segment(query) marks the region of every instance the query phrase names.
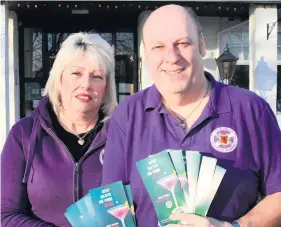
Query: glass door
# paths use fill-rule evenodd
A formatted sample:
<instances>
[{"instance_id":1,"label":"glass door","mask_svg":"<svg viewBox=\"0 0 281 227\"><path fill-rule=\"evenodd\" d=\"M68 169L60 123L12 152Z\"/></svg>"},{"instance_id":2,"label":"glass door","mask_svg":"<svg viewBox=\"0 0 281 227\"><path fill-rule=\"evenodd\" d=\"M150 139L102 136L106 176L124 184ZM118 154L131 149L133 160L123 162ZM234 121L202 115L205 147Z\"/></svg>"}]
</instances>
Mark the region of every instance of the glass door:
<instances>
[{"instance_id":1,"label":"glass door","mask_svg":"<svg viewBox=\"0 0 281 227\"><path fill-rule=\"evenodd\" d=\"M120 102L130 95L134 93L136 89L137 73L137 66L135 61L136 51L135 49L134 34L133 32L119 32L115 33L99 33L112 47L114 51L115 59L115 75L117 94L117 98L118 102Z\"/></svg>"}]
</instances>

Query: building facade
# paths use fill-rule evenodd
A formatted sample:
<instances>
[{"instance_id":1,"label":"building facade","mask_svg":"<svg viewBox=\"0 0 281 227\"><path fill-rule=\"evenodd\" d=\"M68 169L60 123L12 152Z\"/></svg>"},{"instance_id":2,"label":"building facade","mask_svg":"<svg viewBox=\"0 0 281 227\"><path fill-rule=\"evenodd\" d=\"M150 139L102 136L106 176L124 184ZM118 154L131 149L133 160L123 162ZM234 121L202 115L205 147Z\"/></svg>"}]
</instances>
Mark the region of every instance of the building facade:
<instances>
[{"instance_id":1,"label":"building facade","mask_svg":"<svg viewBox=\"0 0 281 227\"><path fill-rule=\"evenodd\" d=\"M0 116L0 146L1 150L11 126L19 119L28 115L36 106L41 97L55 56L61 43L70 33L82 31L93 31L98 33L110 43L115 52L116 66L116 84L119 102L128 96L152 84L144 63L144 53L141 38L141 33L144 21L153 10L169 2L122 2L118 1L104 2L56 2L52 1L46 2L11 2L1 2L1 20L0 108L3 112ZM278 28L278 21L281 17L281 5L276 1L250 1L244 2L231 0L226 3L222 1L210 1L206 0L197 2L185 1L180 2L181 5L192 7L198 15L203 29L207 50L207 54L204 60L205 70L210 72L219 80L220 78L215 60L223 51L227 43L230 48L231 53L239 58L231 84L254 91L268 102L276 115L281 127L281 28Z\"/></svg>"}]
</instances>

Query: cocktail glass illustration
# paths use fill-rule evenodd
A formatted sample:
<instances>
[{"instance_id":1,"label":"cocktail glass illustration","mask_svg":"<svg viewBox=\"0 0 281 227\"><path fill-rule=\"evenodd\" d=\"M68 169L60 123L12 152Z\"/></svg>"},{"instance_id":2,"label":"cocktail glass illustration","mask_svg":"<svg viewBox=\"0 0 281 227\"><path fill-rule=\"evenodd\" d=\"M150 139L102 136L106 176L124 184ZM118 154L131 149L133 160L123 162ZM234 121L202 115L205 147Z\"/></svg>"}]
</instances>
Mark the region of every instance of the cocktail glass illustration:
<instances>
[{"instance_id":1,"label":"cocktail glass illustration","mask_svg":"<svg viewBox=\"0 0 281 227\"><path fill-rule=\"evenodd\" d=\"M158 184L169 191L170 191L173 197L174 203L175 201L176 208L178 208L178 204L174 193L174 190L178 180L178 177L175 175L169 175L165 177L158 180L157 183Z\"/></svg>"},{"instance_id":2,"label":"cocktail glass illustration","mask_svg":"<svg viewBox=\"0 0 281 227\"><path fill-rule=\"evenodd\" d=\"M184 197L187 204L188 204L189 192L189 188L187 182L188 184L188 178L185 176L179 175L181 176L178 176L181 187L184 194ZM187 207L183 208L186 210L187 210Z\"/></svg>"},{"instance_id":3,"label":"cocktail glass illustration","mask_svg":"<svg viewBox=\"0 0 281 227\"><path fill-rule=\"evenodd\" d=\"M124 220L127 214L130 209L128 206L123 204L124 205L120 205L109 209L106 211L111 214L113 216L118 219L122 222L122 226L125 227L126 227L125 222L124 224Z\"/></svg>"},{"instance_id":4,"label":"cocktail glass illustration","mask_svg":"<svg viewBox=\"0 0 281 227\"><path fill-rule=\"evenodd\" d=\"M188 180L187 181L187 177L183 176L178 176L181 187L183 189Z\"/></svg>"}]
</instances>

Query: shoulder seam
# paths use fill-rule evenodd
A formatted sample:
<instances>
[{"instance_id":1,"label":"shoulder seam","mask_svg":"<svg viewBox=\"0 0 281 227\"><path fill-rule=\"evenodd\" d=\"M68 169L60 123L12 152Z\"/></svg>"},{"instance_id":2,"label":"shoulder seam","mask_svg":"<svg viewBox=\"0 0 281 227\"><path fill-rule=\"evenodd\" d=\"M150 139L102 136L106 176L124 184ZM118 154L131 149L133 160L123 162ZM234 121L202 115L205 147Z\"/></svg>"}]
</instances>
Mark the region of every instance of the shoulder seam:
<instances>
[{"instance_id":1,"label":"shoulder seam","mask_svg":"<svg viewBox=\"0 0 281 227\"><path fill-rule=\"evenodd\" d=\"M114 118L115 117L111 117L111 121L112 119L118 127L125 136L126 134L117 122Z\"/></svg>"},{"instance_id":2,"label":"shoulder seam","mask_svg":"<svg viewBox=\"0 0 281 227\"><path fill-rule=\"evenodd\" d=\"M263 117L264 117L265 111L267 107L268 106L263 104L263 110L261 116L259 120L259 122L261 122Z\"/></svg>"}]
</instances>

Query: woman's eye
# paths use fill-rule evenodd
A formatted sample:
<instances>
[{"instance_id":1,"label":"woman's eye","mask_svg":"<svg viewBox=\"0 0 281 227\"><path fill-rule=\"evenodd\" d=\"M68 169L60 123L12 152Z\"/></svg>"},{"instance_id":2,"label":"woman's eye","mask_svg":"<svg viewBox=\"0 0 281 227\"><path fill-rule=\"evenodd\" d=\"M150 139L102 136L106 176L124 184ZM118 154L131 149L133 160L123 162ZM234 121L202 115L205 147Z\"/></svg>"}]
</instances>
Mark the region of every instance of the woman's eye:
<instances>
[{"instance_id":1,"label":"woman's eye","mask_svg":"<svg viewBox=\"0 0 281 227\"><path fill-rule=\"evenodd\" d=\"M103 80L103 77L99 75L93 75L92 78L96 80Z\"/></svg>"},{"instance_id":2,"label":"woman's eye","mask_svg":"<svg viewBox=\"0 0 281 227\"><path fill-rule=\"evenodd\" d=\"M70 74L80 76L82 74L79 72L73 72Z\"/></svg>"}]
</instances>

